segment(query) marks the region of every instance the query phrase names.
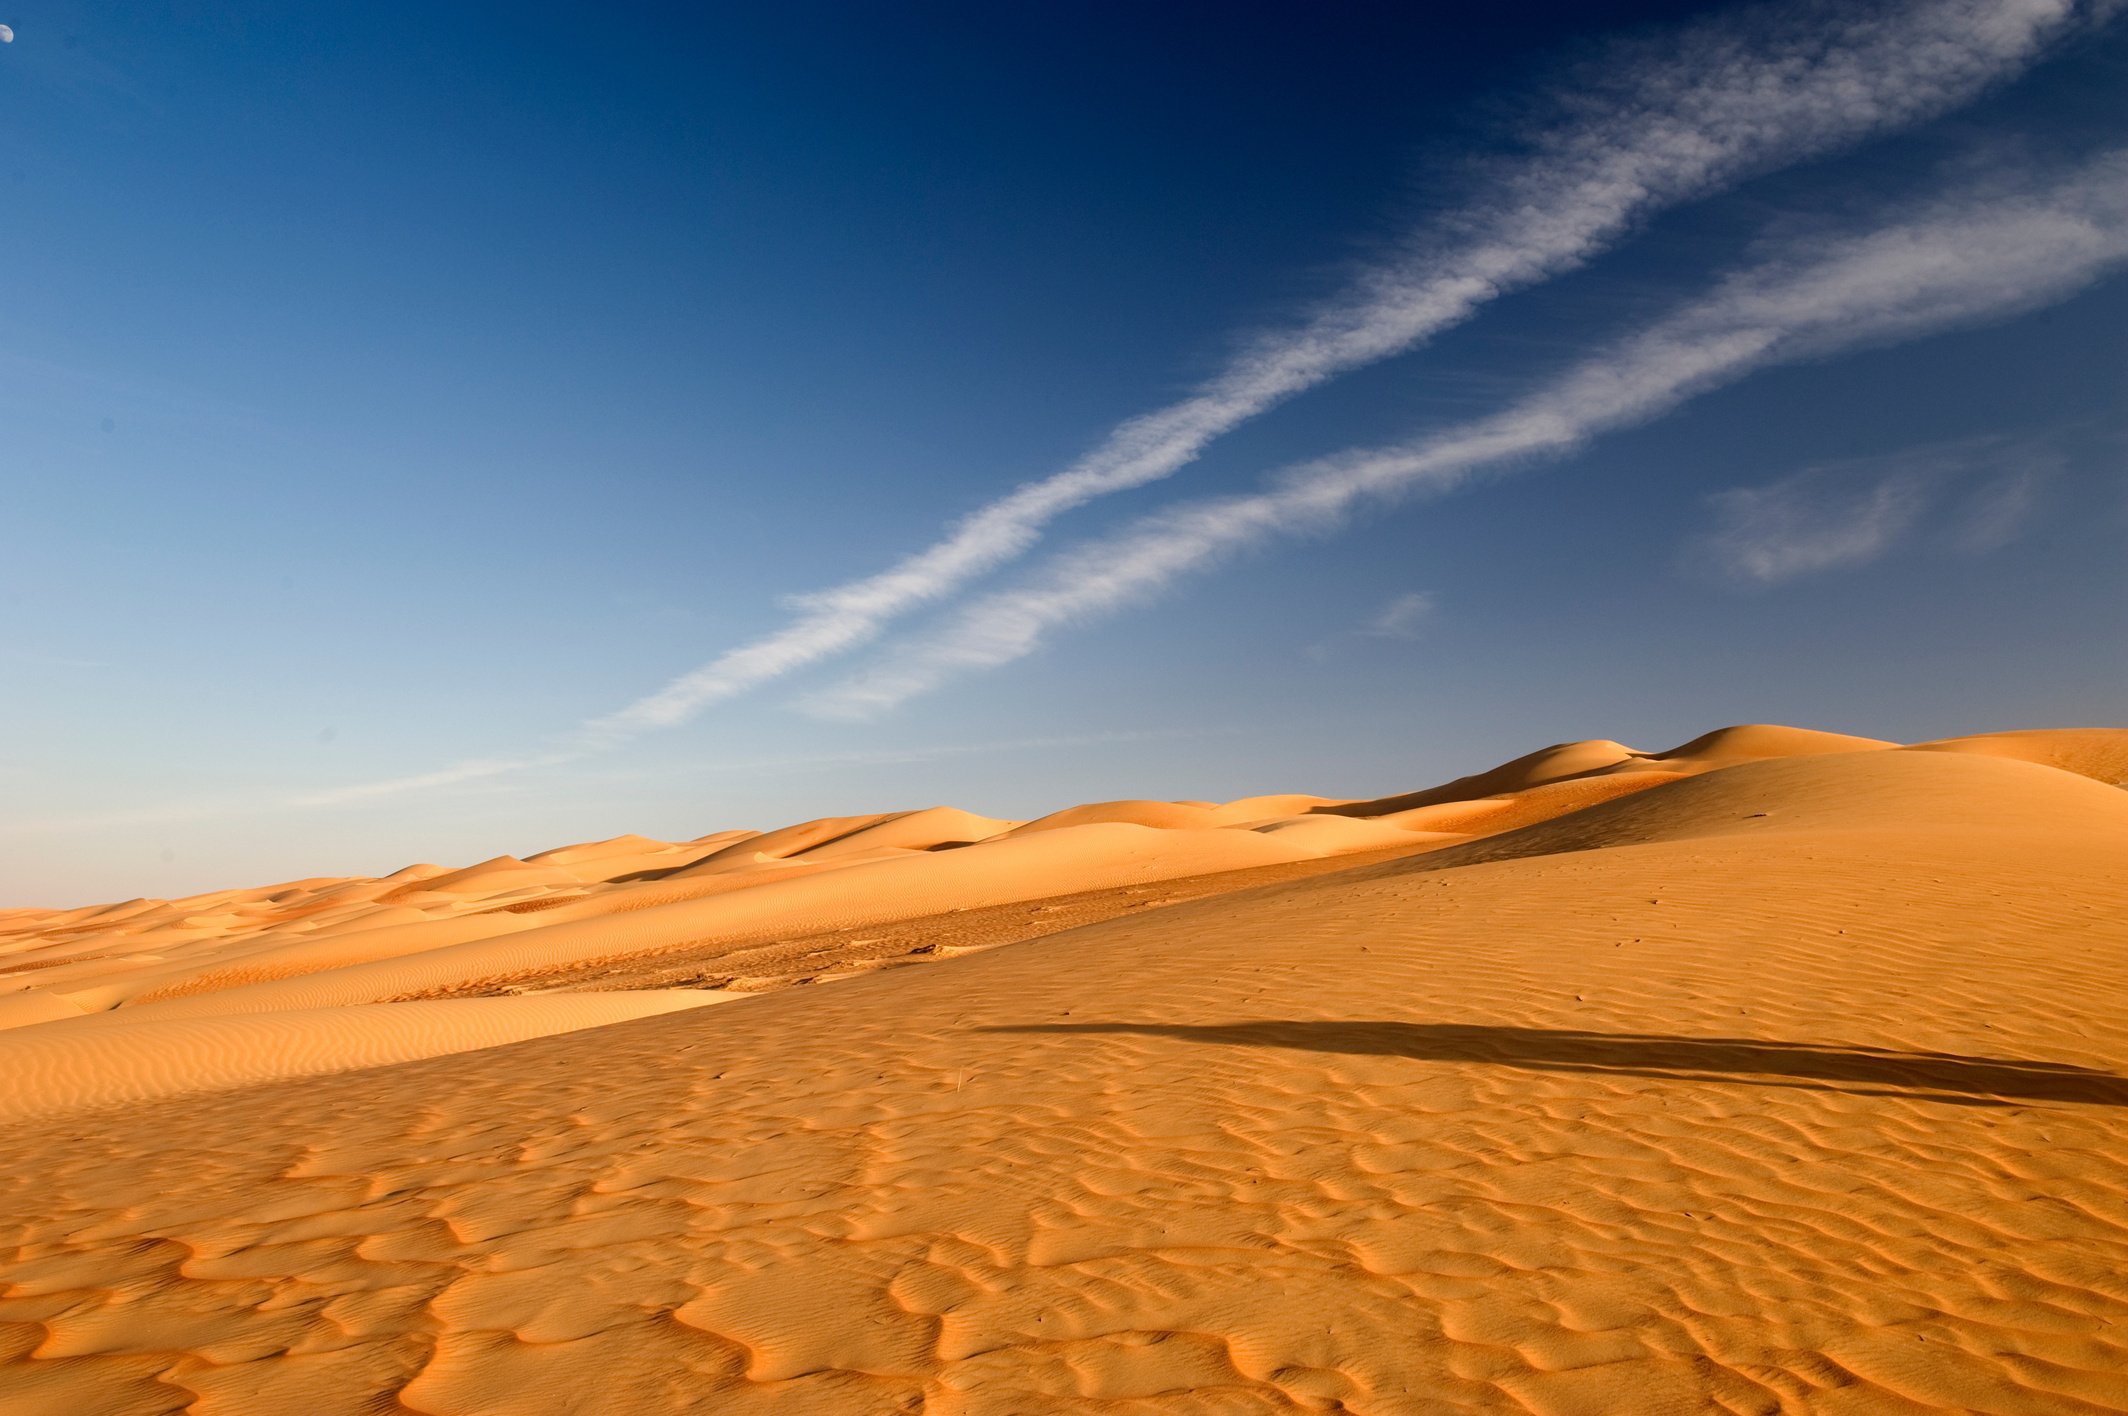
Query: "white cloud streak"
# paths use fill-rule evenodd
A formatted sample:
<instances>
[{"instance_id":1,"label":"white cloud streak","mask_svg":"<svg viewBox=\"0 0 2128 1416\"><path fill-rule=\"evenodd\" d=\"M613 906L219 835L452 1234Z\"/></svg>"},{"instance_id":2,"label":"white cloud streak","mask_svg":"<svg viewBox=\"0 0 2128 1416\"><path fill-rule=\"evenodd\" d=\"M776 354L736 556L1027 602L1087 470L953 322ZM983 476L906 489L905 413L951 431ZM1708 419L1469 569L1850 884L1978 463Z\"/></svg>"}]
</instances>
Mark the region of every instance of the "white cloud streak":
<instances>
[{"instance_id":1,"label":"white cloud streak","mask_svg":"<svg viewBox=\"0 0 2128 1416\"><path fill-rule=\"evenodd\" d=\"M1999 316L2062 298L2128 257L2128 151L2115 151L2025 190L1968 194L1869 233L1766 259L1718 284L1706 297L1600 352L1509 409L1406 445L1350 452L1290 469L1263 493L1187 503L1143 519L1124 532L1061 555L1028 584L974 601L937 633L805 702L808 710L830 717L871 717L965 672L1009 663L1033 651L1052 627L1114 612L1152 596L1178 577L1250 544L1305 528L1327 528L1358 501L1418 490L1445 491L1484 471L1570 451L1598 433L1648 420L1697 394L1767 366Z\"/></svg>"},{"instance_id":2,"label":"white cloud streak","mask_svg":"<svg viewBox=\"0 0 2128 1416\"><path fill-rule=\"evenodd\" d=\"M541 756L466 760L431 772L319 791L292 798L288 804L297 807L319 807L351 804L400 794L405 792L451 786L575 760L579 753L552 753Z\"/></svg>"},{"instance_id":3,"label":"white cloud streak","mask_svg":"<svg viewBox=\"0 0 2128 1416\"><path fill-rule=\"evenodd\" d=\"M1432 592L1411 592L1394 597L1356 633L1364 637L1410 640L1417 637L1422 625L1431 618L1437 607L1437 598Z\"/></svg>"},{"instance_id":4,"label":"white cloud streak","mask_svg":"<svg viewBox=\"0 0 2128 1416\"><path fill-rule=\"evenodd\" d=\"M2031 517L2043 484L2058 469L2058 458L2041 458L1999 475L1970 495L1962 511L1961 523L1950 539L1954 549L1977 556L2001 549L2019 536Z\"/></svg>"},{"instance_id":5,"label":"white cloud streak","mask_svg":"<svg viewBox=\"0 0 2128 1416\"><path fill-rule=\"evenodd\" d=\"M878 574L798 598L799 616L784 628L734 649L578 731L576 745L590 751L688 720L704 709L869 641L894 617L935 601L1024 552L1053 518L1101 497L1161 480L1193 461L1209 443L1270 408L1345 372L1410 350L1498 297L1581 265L1649 215L1749 175L1804 159L1956 107L2029 66L2064 37L2110 18L2123 0L1907 0L1893 4L1788 7L1691 27L1663 42L1612 56L1600 87L1557 100L1568 120L1534 138L1529 156L1491 172L1473 201L1408 237L1396 258L1366 272L1347 294L1291 330L1257 339L1218 375L1181 401L1118 425L1093 451L1055 475L1025 484L956 522L938 541Z\"/></svg>"},{"instance_id":6,"label":"white cloud streak","mask_svg":"<svg viewBox=\"0 0 2128 1416\"><path fill-rule=\"evenodd\" d=\"M1740 488L1717 494L1715 502L1719 526L1703 549L1729 580L1764 587L1812 574L1864 564L1880 558L1912 527L1924 507L1928 489L1915 477L1894 475L1858 484L1827 485L1825 478L1803 473L1757 488Z\"/></svg>"},{"instance_id":7,"label":"white cloud streak","mask_svg":"<svg viewBox=\"0 0 2128 1416\"><path fill-rule=\"evenodd\" d=\"M1325 659L1343 642L1354 639L1409 642L1417 640L1438 607L1438 598L1433 592L1408 592L1394 597L1360 624L1309 646L1302 652L1317 660Z\"/></svg>"},{"instance_id":8,"label":"white cloud streak","mask_svg":"<svg viewBox=\"0 0 2128 1416\"><path fill-rule=\"evenodd\" d=\"M937 541L877 574L796 598L794 620L561 737L544 753L464 761L430 772L318 794L311 804L363 801L578 759L690 720L704 710L873 641L893 619L942 600L1027 551L1052 519L1104 496L1158 482L1191 463L1213 441L1276 405L1349 371L1407 351L1472 316L1490 300L1582 265L1655 213L1743 180L1948 111L2020 74L2066 40L2110 21L2128 0L1886 0L1864 7L1826 2L1765 6L1617 50L1587 71L1599 77L1584 89L1551 96L1563 119L1531 136L1525 157L1496 163L1480 175L1472 200L1406 236L1394 256L1362 272L1346 293L1291 328L1250 341L1222 371L1182 400L1119 424L1095 449L1058 473L1023 485L953 523Z\"/></svg>"},{"instance_id":9,"label":"white cloud streak","mask_svg":"<svg viewBox=\"0 0 2128 1416\"><path fill-rule=\"evenodd\" d=\"M1998 549L2016 537L2030 513L2041 482L2061 464L2053 448L2030 440L1983 438L1813 465L1761 485L1723 490L1706 498L1714 524L1687 547L1686 564L1744 587L1767 587L1810 575L1861 566L1881 558L1925 526L1950 501L1953 524L1937 534L1952 549L1977 554Z\"/></svg>"}]
</instances>

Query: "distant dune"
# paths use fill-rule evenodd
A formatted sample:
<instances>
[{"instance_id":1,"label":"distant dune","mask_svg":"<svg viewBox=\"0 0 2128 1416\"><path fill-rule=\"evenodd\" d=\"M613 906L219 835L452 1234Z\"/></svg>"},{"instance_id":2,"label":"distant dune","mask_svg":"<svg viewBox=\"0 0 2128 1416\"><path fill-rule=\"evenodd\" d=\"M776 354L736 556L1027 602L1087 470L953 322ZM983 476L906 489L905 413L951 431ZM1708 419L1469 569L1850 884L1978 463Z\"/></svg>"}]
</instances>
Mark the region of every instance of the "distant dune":
<instances>
[{"instance_id":1,"label":"distant dune","mask_svg":"<svg viewBox=\"0 0 2128 1416\"><path fill-rule=\"evenodd\" d=\"M0 1412L936 1412L2101 1413L2128 1409L2128 730L2013 731L1910 746L1779 726L1742 726L1655 753L1601 739L1556 745L1447 784L1356 801L1300 795L1086 804L1016 823L942 806L665 842L630 836L485 861L0 917Z\"/></svg>"}]
</instances>

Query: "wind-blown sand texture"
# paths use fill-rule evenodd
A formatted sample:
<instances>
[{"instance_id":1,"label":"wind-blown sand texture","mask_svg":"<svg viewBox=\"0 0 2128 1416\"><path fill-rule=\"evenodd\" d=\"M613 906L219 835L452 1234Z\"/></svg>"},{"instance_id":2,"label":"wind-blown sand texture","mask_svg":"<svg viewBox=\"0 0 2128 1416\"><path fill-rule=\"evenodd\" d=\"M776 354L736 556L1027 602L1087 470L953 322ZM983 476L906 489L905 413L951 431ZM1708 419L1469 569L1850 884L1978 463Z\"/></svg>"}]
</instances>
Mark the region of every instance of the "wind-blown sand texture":
<instances>
[{"instance_id":1,"label":"wind-blown sand texture","mask_svg":"<svg viewBox=\"0 0 2128 1416\"><path fill-rule=\"evenodd\" d=\"M2116 1412L2128 1410L2128 753L2128 731L2009 733L1911 748L1791 729L1742 727L1659 754L1572 743L1439 788L1364 801L1108 802L1018 825L941 809L667 843L628 838L528 857L80 910L0 913L0 1098L11 1121L0 1156L0 1411L33 1413L698 1412Z\"/></svg>"}]
</instances>

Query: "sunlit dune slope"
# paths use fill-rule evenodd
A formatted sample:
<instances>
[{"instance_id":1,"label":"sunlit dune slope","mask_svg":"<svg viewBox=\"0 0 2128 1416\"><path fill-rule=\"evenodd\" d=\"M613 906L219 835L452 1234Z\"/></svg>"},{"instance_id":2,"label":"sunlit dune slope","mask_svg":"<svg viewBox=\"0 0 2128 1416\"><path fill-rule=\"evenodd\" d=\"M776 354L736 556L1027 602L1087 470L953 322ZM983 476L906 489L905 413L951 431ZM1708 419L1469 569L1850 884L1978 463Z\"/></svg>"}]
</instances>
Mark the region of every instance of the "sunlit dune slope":
<instances>
[{"instance_id":1,"label":"sunlit dune slope","mask_svg":"<svg viewBox=\"0 0 2128 1416\"><path fill-rule=\"evenodd\" d=\"M1887 830L1925 842L1940 833L1985 829L2030 835L2087 829L2100 833L2128 822L2128 794L2085 776L2050 768L2007 754L1975 754L1948 778L1939 760L1920 750L1863 754L1829 768L1811 756L1758 761L1674 782L1663 792L1634 794L1441 851L1426 862L1429 868L1630 845L1727 837L1824 833L1834 841L1850 833Z\"/></svg>"},{"instance_id":2,"label":"sunlit dune slope","mask_svg":"<svg viewBox=\"0 0 2128 1416\"><path fill-rule=\"evenodd\" d=\"M842 920L854 906L829 887L908 873L890 892L918 911L1025 873L1121 882L961 912L1019 923L1006 945L728 1003L334 1075L24 1119L0 1154L0 1387L9 1412L2106 1412L2128 1409L2128 795L2107 781L2128 733L2002 735L1901 749L1761 729L1703 739L1671 754L1563 753L1479 785L1511 802L1605 779L1655 777L1646 787L1482 834L1193 875L1325 824L1380 827L1469 797L1210 824L1124 820L1129 803L979 844L869 849L786 881L563 925L613 930L663 912L820 891L800 909ZM92 1055L166 1029L195 1054L249 1029L305 1040L455 1004L371 1003L313 1013L174 1010L421 954L26 1023L0 1040ZM162 965L200 945L157 942L159 921L219 913L259 937L263 896L13 918L16 960L56 948L71 983ZM535 921L429 951L526 949L545 914L483 914L493 897L434 908L436 921ZM1085 842L1150 839L1176 869L1161 883ZM579 882L570 909L665 881ZM717 845L618 850L687 868ZM949 937L953 915L920 914L880 928ZM1079 927L1027 937L1032 913L1052 907ZM908 818L855 818L809 846ZM584 1006L588 994L466 1001Z\"/></svg>"},{"instance_id":3,"label":"sunlit dune slope","mask_svg":"<svg viewBox=\"0 0 2128 1416\"><path fill-rule=\"evenodd\" d=\"M0 1026L68 1017L354 968L370 969L299 997L292 988L264 996L268 1007L375 1001L412 990L474 986L490 975L727 937L733 940L909 919L947 910L1352 853L1436 847L1466 836L1496 834L1713 767L1753 758L1884 748L1878 741L1783 727L1726 728L1666 753L1639 753L1611 741L1562 744L1438 788L1357 803L1303 795L1255 796L1227 803L1120 801L1066 809L1024 824L948 808L828 818L768 831L726 830L681 843L626 836L453 868L417 864L380 879L328 877L165 902L143 900L65 911L12 910L0 915ZM872 872L843 881L799 880L862 866ZM2045 740L2058 756L2057 735L2021 735L2018 742ZM772 885L770 895L726 899Z\"/></svg>"},{"instance_id":4,"label":"sunlit dune slope","mask_svg":"<svg viewBox=\"0 0 2128 1416\"><path fill-rule=\"evenodd\" d=\"M0 1094L0 1123L182 1093L226 1090L281 1078L350 1070L459 1052L722 1001L732 995L685 990L470 999L192 1019L125 1016L89 1026L20 1028L0 1033L0 1074L9 1080Z\"/></svg>"},{"instance_id":5,"label":"sunlit dune slope","mask_svg":"<svg viewBox=\"0 0 2128 1416\"><path fill-rule=\"evenodd\" d=\"M813 932L1112 885L1292 861L1316 852L1255 832L1167 832L1111 823L940 855L861 860L847 867L701 899L517 930L386 959L283 978L273 977L278 960L267 958L186 980L201 991L181 986L142 996L136 1008L169 1016L374 1002L555 965L641 954L681 941L760 939L784 932Z\"/></svg>"},{"instance_id":6,"label":"sunlit dune slope","mask_svg":"<svg viewBox=\"0 0 2128 1416\"><path fill-rule=\"evenodd\" d=\"M2037 763L2116 785L2128 784L2128 734L2115 730L2056 730L2033 732L2008 732L1949 739L1916 745L1915 750L1965 753L2003 757Z\"/></svg>"}]
</instances>

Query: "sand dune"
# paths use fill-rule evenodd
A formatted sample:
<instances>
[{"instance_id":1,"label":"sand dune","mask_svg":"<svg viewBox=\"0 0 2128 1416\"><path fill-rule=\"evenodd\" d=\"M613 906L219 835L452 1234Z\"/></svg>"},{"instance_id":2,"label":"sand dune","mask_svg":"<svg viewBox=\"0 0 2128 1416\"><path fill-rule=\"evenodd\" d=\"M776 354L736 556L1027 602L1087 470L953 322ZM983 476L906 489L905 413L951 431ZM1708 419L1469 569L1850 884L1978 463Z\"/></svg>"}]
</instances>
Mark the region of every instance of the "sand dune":
<instances>
[{"instance_id":1,"label":"sand dune","mask_svg":"<svg viewBox=\"0 0 2128 1416\"><path fill-rule=\"evenodd\" d=\"M1379 817L1442 804L1468 804L1601 777L1625 777L1611 788L1619 793L1720 766L1764 759L1886 749L1896 745L1879 740L1775 725L1739 725L1716 730L1666 752L1640 753L1612 740L1589 740L1553 745L1481 773L1425 790L1369 801L1343 803L1323 808L1340 814Z\"/></svg>"},{"instance_id":2,"label":"sand dune","mask_svg":"<svg viewBox=\"0 0 2128 1416\"><path fill-rule=\"evenodd\" d=\"M1155 831L1112 822L936 855L917 851L898 859L862 859L844 868L764 883L754 888L618 914L598 915L285 978L246 983L242 966L212 974L214 988L144 994L135 1007L168 1017L364 1003L477 984L487 979L592 960L619 959L655 951L678 941L740 940L855 926L1109 886L1286 862L1344 849L1379 849L1380 840L1284 839L1253 831Z\"/></svg>"},{"instance_id":3,"label":"sand dune","mask_svg":"<svg viewBox=\"0 0 2128 1416\"><path fill-rule=\"evenodd\" d=\"M1024 824L947 808L826 818L764 832L733 829L678 843L631 835L451 868L422 863L376 880L329 876L166 902L139 900L69 911L12 911L0 918L0 995L33 988L53 997L0 1008L0 1023L142 1004L370 965L381 967L286 1007L372 1001L402 992L476 983L488 967L520 972L573 947L623 953L766 930L815 931L1163 878L1231 870L1337 853L1441 845L1456 837L1503 832L1685 775L1756 758L1888 748L1875 740L1761 725L1723 729L1665 753L1639 753L1609 740L1562 744L1444 786L1359 803L1295 794L1248 797L1224 804L1126 801L1066 809ZM505 945L499 937L662 909L654 918ZM832 870L892 866L847 883L796 888L798 879ZM2059 756L2066 738L2024 734L2018 740ZM746 902L709 900L772 884L782 892ZM1938 751L2016 752L2007 741L1977 748L1939 743ZM458 952L425 965L380 966L448 949ZM1043 856L1016 842L1058 833ZM1333 825L1324 816L1371 820L1369 829ZM1082 828L1144 827L1140 838ZM2074 751L2104 754L2102 734ZM945 856L979 846L978 855L950 863Z\"/></svg>"},{"instance_id":4,"label":"sand dune","mask_svg":"<svg viewBox=\"0 0 2128 1416\"><path fill-rule=\"evenodd\" d=\"M843 928L1167 878L1237 870L1343 853L1439 844L1446 837L1416 825L1333 822L1304 816L1322 797L1254 797L1224 806L1150 804L1167 810L1063 813L1028 827L951 808L821 819L763 833L735 831L680 844L626 837L449 869L413 866L377 881L330 879L88 911L24 912L0 924L0 991L34 988L49 998L0 1009L0 1024L120 1007L157 1008L170 1015L333 1006L478 985L486 979L693 944Z\"/></svg>"},{"instance_id":5,"label":"sand dune","mask_svg":"<svg viewBox=\"0 0 2128 1416\"><path fill-rule=\"evenodd\" d=\"M1442 786L1353 802L1287 795L1225 803L1106 802L1018 824L935 807L669 843L630 838L412 872L0 918L0 1109L14 1119L0 1174L0 1405L10 1412L708 1412L2117 1412L2128 1402L2128 792L2128 731L1999 733L1920 745L1748 726L1650 754L1601 740L1560 745ZM766 992L706 1011L734 980Z\"/></svg>"},{"instance_id":6,"label":"sand dune","mask_svg":"<svg viewBox=\"0 0 2128 1416\"><path fill-rule=\"evenodd\" d=\"M59 1115L125 1102L239 1088L270 1080L351 1070L477 1049L724 1001L726 994L676 990L455 1000L192 1019L110 1017L86 1025L24 1027L0 1034L0 1073L9 1079L0 1096L0 1122Z\"/></svg>"},{"instance_id":7,"label":"sand dune","mask_svg":"<svg viewBox=\"0 0 2128 1416\"><path fill-rule=\"evenodd\" d=\"M1943 763L1920 753L1878 752L1830 766L1810 757L1752 761L1718 772L1675 781L1664 793L1635 794L1440 852L1437 866L1727 836L1784 836L1798 832L1852 833L1888 829L1924 841L1939 833L1980 829L2031 834L2059 831L2128 832L2128 794L2085 777L2002 755L1977 756L1957 767L1958 790L1946 790Z\"/></svg>"},{"instance_id":8,"label":"sand dune","mask_svg":"<svg viewBox=\"0 0 2128 1416\"><path fill-rule=\"evenodd\" d=\"M26 1025L86 1016L86 1011L77 1005L48 991L32 989L0 997L0 1031Z\"/></svg>"},{"instance_id":9,"label":"sand dune","mask_svg":"<svg viewBox=\"0 0 2128 1416\"><path fill-rule=\"evenodd\" d=\"M2128 784L2128 735L2108 730L2058 730L2033 732L2008 732L1944 740L1916 745L1913 750L1964 753L2004 757L2045 765L2115 785Z\"/></svg>"}]
</instances>

